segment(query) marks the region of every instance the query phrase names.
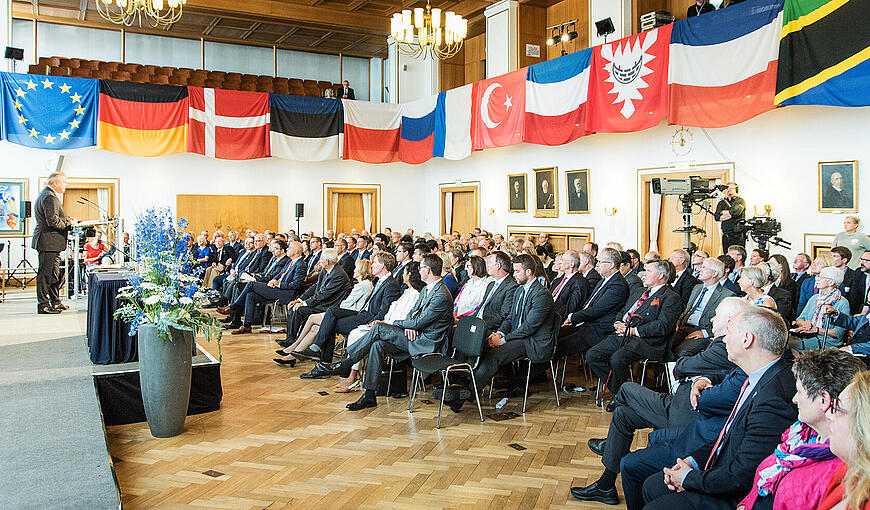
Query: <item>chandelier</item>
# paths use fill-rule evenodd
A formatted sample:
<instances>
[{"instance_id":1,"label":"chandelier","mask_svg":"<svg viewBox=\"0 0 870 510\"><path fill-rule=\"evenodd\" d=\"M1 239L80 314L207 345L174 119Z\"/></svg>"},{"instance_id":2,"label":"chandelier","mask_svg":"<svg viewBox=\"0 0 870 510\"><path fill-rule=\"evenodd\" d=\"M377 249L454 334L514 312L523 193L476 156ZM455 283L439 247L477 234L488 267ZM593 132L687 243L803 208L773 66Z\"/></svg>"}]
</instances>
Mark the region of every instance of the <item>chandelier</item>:
<instances>
[{"instance_id":1,"label":"chandelier","mask_svg":"<svg viewBox=\"0 0 870 510\"><path fill-rule=\"evenodd\" d=\"M425 8L406 9L399 13L395 13L390 20L391 24L391 33L396 42L399 51L414 58L428 58L447 59L456 55L462 47L463 41L467 34L468 21L451 11L444 12L443 21L441 9L430 7L428 0Z\"/></svg>"},{"instance_id":2,"label":"chandelier","mask_svg":"<svg viewBox=\"0 0 870 510\"><path fill-rule=\"evenodd\" d=\"M181 19L183 5L187 3L187 0L96 0L97 10L103 18L115 24L130 26L136 23L141 27L143 18L153 27L172 25Z\"/></svg>"}]
</instances>

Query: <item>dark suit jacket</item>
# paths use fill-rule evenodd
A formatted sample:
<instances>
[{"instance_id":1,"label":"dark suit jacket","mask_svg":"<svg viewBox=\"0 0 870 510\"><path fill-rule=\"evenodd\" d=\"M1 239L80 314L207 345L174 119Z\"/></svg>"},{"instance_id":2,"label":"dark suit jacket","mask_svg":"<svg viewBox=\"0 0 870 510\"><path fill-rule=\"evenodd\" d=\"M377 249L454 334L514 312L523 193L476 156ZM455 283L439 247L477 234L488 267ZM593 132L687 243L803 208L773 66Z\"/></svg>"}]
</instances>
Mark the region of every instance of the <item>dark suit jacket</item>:
<instances>
[{"instance_id":1,"label":"dark suit jacket","mask_svg":"<svg viewBox=\"0 0 870 510\"><path fill-rule=\"evenodd\" d=\"M629 295L633 295L639 289L641 289L638 294L638 295L643 292L644 286L642 279L634 271L630 271L623 276L629 289Z\"/></svg>"},{"instance_id":2,"label":"dark suit jacket","mask_svg":"<svg viewBox=\"0 0 870 510\"><path fill-rule=\"evenodd\" d=\"M602 278L600 274L593 268L586 275L582 275L586 278L589 288L594 288Z\"/></svg>"},{"instance_id":3,"label":"dark suit jacket","mask_svg":"<svg viewBox=\"0 0 870 510\"><path fill-rule=\"evenodd\" d=\"M713 291L712 296L708 299L706 307L703 310L698 322L698 329L703 330L707 333L707 337L712 337L712 317L715 315L716 309L723 299L733 295L731 291L725 288L721 284L717 284ZM684 325L694 311L699 295L704 287L704 283L698 283L692 291L683 314L680 319L679 324L680 326Z\"/></svg>"},{"instance_id":4,"label":"dark suit jacket","mask_svg":"<svg viewBox=\"0 0 870 510\"><path fill-rule=\"evenodd\" d=\"M271 253L269 251L268 246L265 246L259 250L255 250L255 256L247 266L245 271L252 275L263 273L271 261L272 257Z\"/></svg>"},{"instance_id":5,"label":"dark suit jacket","mask_svg":"<svg viewBox=\"0 0 870 510\"><path fill-rule=\"evenodd\" d=\"M384 276L385 280L380 285L377 289L369 298L367 303L359 314L360 318L364 319L368 322L375 320L382 320L388 311L391 304L402 295L402 282L391 276Z\"/></svg>"},{"instance_id":6,"label":"dark suit jacket","mask_svg":"<svg viewBox=\"0 0 870 510\"><path fill-rule=\"evenodd\" d=\"M234 259L231 267L239 273L246 271L248 267L255 258L258 252L254 251L248 252L244 250Z\"/></svg>"},{"instance_id":7,"label":"dark suit jacket","mask_svg":"<svg viewBox=\"0 0 870 510\"><path fill-rule=\"evenodd\" d=\"M286 265L285 267L286 272L279 282L279 288L283 290L291 291L294 299L301 292L304 279L306 275L306 269L302 261L304 260L301 258L293 264L291 259L292 266L290 266L288 271Z\"/></svg>"},{"instance_id":8,"label":"dark suit jacket","mask_svg":"<svg viewBox=\"0 0 870 510\"><path fill-rule=\"evenodd\" d=\"M344 98L352 100L356 99L355 98L354 89L350 87L346 88L346 93L344 87L340 87L338 91L337 95L339 99ZM347 97L343 97L345 96L345 93Z\"/></svg>"},{"instance_id":9,"label":"dark suit jacket","mask_svg":"<svg viewBox=\"0 0 870 510\"><path fill-rule=\"evenodd\" d=\"M310 254L305 260L305 264L307 268L307 272L309 273L313 272L317 270L317 265L320 259L322 253L322 249L315 254L315 253Z\"/></svg>"},{"instance_id":10,"label":"dark suit jacket","mask_svg":"<svg viewBox=\"0 0 870 510\"><path fill-rule=\"evenodd\" d=\"M793 308L791 300L791 293L774 285L769 290L768 295L773 298L777 306L777 310L786 322L788 325L796 318L793 314Z\"/></svg>"},{"instance_id":11,"label":"dark suit jacket","mask_svg":"<svg viewBox=\"0 0 870 510\"><path fill-rule=\"evenodd\" d=\"M267 282L280 277L290 260L288 256L284 255L278 259L277 263L269 267L268 263L264 269L264 270L269 269L263 274L255 277L256 280L262 282ZM271 264L271 259L269 263Z\"/></svg>"},{"instance_id":12,"label":"dark suit jacket","mask_svg":"<svg viewBox=\"0 0 870 510\"><path fill-rule=\"evenodd\" d=\"M723 287L729 290L736 296L742 294L742 292L737 284L729 279L727 278L719 282Z\"/></svg>"},{"instance_id":13,"label":"dark suit jacket","mask_svg":"<svg viewBox=\"0 0 870 510\"><path fill-rule=\"evenodd\" d=\"M781 435L797 418L797 410L792 401L795 391L795 379L788 361L780 359L765 372L746 401L738 411L722 441L720 452L709 470L700 469L689 472L682 484L687 491L696 491L728 501L735 506L752 489L755 472L760 462L771 453L781 440ZM714 448L714 440L691 454L702 468Z\"/></svg>"},{"instance_id":14,"label":"dark suit jacket","mask_svg":"<svg viewBox=\"0 0 870 510\"><path fill-rule=\"evenodd\" d=\"M848 296L848 300L850 304L850 313L854 315L861 312L865 298L866 298L868 289L866 288L867 276L866 274L860 271L855 271L852 280L850 291Z\"/></svg>"},{"instance_id":15,"label":"dark suit jacket","mask_svg":"<svg viewBox=\"0 0 870 510\"><path fill-rule=\"evenodd\" d=\"M34 204L33 214L37 224L33 232L32 247L39 251L52 252L59 252L65 250L67 246L67 235L70 224L61 202L50 187L46 186L39 195Z\"/></svg>"},{"instance_id":16,"label":"dark suit jacket","mask_svg":"<svg viewBox=\"0 0 870 510\"><path fill-rule=\"evenodd\" d=\"M692 274L691 269L687 269L673 282L673 289L681 296L684 308L689 301L690 296L695 286L699 281Z\"/></svg>"},{"instance_id":17,"label":"dark suit jacket","mask_svg":"<svg viewBox=\"0 0 870 510\"><path fill-rule=\"evenodd\" d=\"M226 243L222 249L214 248L213 249L210 255L209 260L210 263L218 263L224 265L226 270L228 260L236 260L237 254L233 248Z\"/></svg>"},{"instance_id":18,"label":"dark suit jacket","mask_svg":"<svg viewBox=\"0 0 870 510\"><path fill-rule=\"evenodd\" d=\"M851 294L851 287L854 279L857 273L856 271L852 269L847 267L844 274L844 278L842 283L838 289L847 297Z\"/></svg>"},{"instance_id":19,"label":"dark suit jacket","mask_svg":"<svg viewBox=\"0 0 870 510\"><path fill-rule=\"evenodd\" d=\"M635 318L632 323L632 327L636 327L640 338L631 335L627 341L626 345L636 352L648 358L655 359L663 359L667 349L669 340L675 331L677 322L684 307L680 297L673 288L666 284L650 297L633 313L640 318ZM630 296L621 311L617 313L616 320L621 321L624 316L641 296L642 292Z\"/></svg>"},{"instance_id":20,"label":"dark suit jacket","mask_svg":"<svg viewBox=\"0 0 870 510\"><path fill-rule=\"evenodd\" d=\"M232 247L234 251L238 254L240 254L244 252L244 242L240 240L238 240L232 243L228 243L228 245Z\"/></svg>"},{"instance_id":21,"label":"dark suit jacket","mask_svg":"<svg viewBox=\"0 0 870 510\"><path fill-rule=\"evenodd\" d=\"M497 331L512 312L514 292L517 287L517 283L512 276L507 275L495 291L493 295L487 299L495 283L494 281L489 284L484 295L485 304L482 308L481 318L485 321L488 334Z\"/></svg>"},{"instance_id":22,"label":"dark suit jacket","mask_svg":"<svg viewBox=\"0 0 870 510\"><path fill-rule=\"evenodd\" d=\"M352 284L349 277L340 266L336 264L329 272L321 270L316 283L307 289L301 297L308 307L321 310L325 310L330 307L338 305L348 295L352 288Z\"/></svg>"},{"instance_id":23,"label":"dark suit jacket","mask_svg":"<svg viewBox=\"0 0 870 510\"><path fill-rule=\"evenodd\" d=\"M587 280L578 272L573 275L561 290L554 303L554 309L561 317L565 317L570 313L580 310L585 303L590 294ZM565 275L559 277L550 284L551 295L561 283Z\"/></svg>"},{"instance_id":24,"label":"dark suit jacket","mask_svg":"<svg viewBox=\"0 0 870 510\"><path fill-rule=\"evenodd\" d=\"M569 211L589 211L588 201L588 197L585 192L581 190L578 197L578 191L572 189L568 191L568 201Z\"/></svg>"},{"instance_id":25,"label":"dark suit jacket","mask_svg":"<svg viewBox=\"0 0 870 510\"><path fill-rule=\"evenodd\" d=\"M350 279L353 280L353 276L356 262L350 254L346 252L339 258L338 263L342 268Z\"/></svg>"},{"instance_id":26,"label":"dark suit jacket","mask_svg":"<svg viewBox=\"0 0 870 510\"><path fill-rule=\"evenodd\" d=\"M718 337L711 342L704 350L699 353L692 356L686 356L682 357L677 360L673 370L674 377L678 380L699 375L708 375L728 373L736 367L728 358L726 347L722 337Z\"/></svg>"},{"instance_id":27,"label":"dark suit jacket","mask_svg":"<svg viewBox=\"0 0 870 510\"><path fill-rule=\"evenodd\" d=\"M565 318L573 324L586 323L593 327L601 339L613 332L613 324L616 320L618 311L623 308L629 295L629 289L625 278L617 271L605 284L603 279L590 293L590 301L580 310L572 313Z\"/></svg>"},{"instance_id":28,"label":"dark suit jacket","mask_svg":"<svg viewBox=\"0 0 870 510\"><path fill-rule=\"evenodd\" d=\"M522 298L524 304L518 305L517 301L523 294L523 286L518 286L514 292L514 302L511 313L502 324L498 331L503 333L505 342L516 341L524 341L526 352L530 360L535 363L548 361L552 358L554 347L552 330L553 324L554 303L550 292L535 280Z\"/></svg>"},{"instance_id":29,"label":"dark suit jacket","mask_svg":"<svg viewBox=\"0 0 870 510\"><path fill-rule=\"evenodd\" d=\"M436 352L446 354L447 346L447 331L453 324L453 299L445 284L440 281L424 296L422 291L412 311L406 319L395 321L393 325L403 329L412 329L419 332L414 341L409 342L409 355L414 356Z\"/></svg>"}]
</instances>

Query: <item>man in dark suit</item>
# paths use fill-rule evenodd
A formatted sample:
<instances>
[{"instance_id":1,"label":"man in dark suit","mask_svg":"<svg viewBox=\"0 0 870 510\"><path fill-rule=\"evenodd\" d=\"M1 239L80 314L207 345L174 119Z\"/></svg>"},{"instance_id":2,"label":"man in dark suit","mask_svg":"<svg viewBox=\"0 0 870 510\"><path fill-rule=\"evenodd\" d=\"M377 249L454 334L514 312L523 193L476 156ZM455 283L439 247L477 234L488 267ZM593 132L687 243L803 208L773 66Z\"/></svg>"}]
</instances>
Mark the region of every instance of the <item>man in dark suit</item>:
<instances>
[{"instance_id":1,"label":"man in dark suit","mask_svg":"<svg viewBox=\"0 0 870 510\"><path fill-rule=\"evenodd\" d=\"M353 280L353 276L355 269L355 261L351 255L347 251L347 242L343 239L339 239L335 241L334 246L337 252L339 258L338 263L349 277Z\"/></svg>"},{"instance_id":2,"label":"man in dark suit","mask_svg":"<svg viewBox=\"0 0 870 510\"><path fill-rule=\"evenodd\" d=\"M209 261L210 265L206 269L203 279L203 284L207 287L211 287L215 278L219 275L225 273L234 260L237 258L237 253L231 246L227 244L222 236L217 236L214 241L214 246L212 251L209 256Z\"/></svg>"},{"instance_id":3,"label":"man in dark suit","mask_svg":"<svg viewBox=\"0 0 870 510\"><path fill-rule=\"evenodd\" d=\"M556 278L550 285L550 289L554 302L554 310L562 317L567 317L570 313L579 311L588 298L590 288L585 278L579 272L580 260L578 252L574 250L568 250L561 255L561 262L562 275Z\"/></svg>"},{"instance_id":4,"label":"man in dark suit","mask_svg":"<svg viewBox=\"0 0 870 510\"><path fill-rule=\"evenodd\" d=\"M485 321L487 329L486 334L489 335L498 330L510 314L512 310L514 292L517 287L517 283L511 276L513 269L511 259L506 253L499 251L494 251L486 257L487 274L495 280L487 286L481 306L475 315Z\"/></svg>"},{"instance_id":5,"label":"man in dark suit","mask_svg":"<svg viewBox=\"0 0 870 510\"><path fill-rule=\"evenodd\" d=\"M288 246L286 242L282 240L276 239L271 242L269 246L271 257L268 263L265 267L262 273L252 273L246 270L239 278L232 295L232 299L228 303L236 303L235 307L228 305L218 307L215 311L229 316L223 321L226 323L233 323L233 329L239 327L239 323L236 319L236 313L239 309L243 309L244 299L239 300L239 296L247 291L250 292L250 288L255 282L265 283L280 278L290 260L286 253ZM253 262L249 264L248 269L252 269Z\"/></svg>"},{"instance_id":6,"label":"man in dark suit","mask_svg":"<svg viewBox=\"0 0 870 510\"><path fill-rule=\"evenodd\" d=\"M621 260L619 271L623 276L628 287L630 296L643 287L643 283L638 274L631 265L632 258L629 252L620 252ZM638 263L637 265L642 268L642 264Z\"/></svg>"},{"instance_id":7,"label":"man in dark suit","mask_svg":"<svg viewBox=\"0 0 870 510\"><path fill-rule=\"evenodd\" d=\"M671 285L681 297L684 308L689 301L691 293L698 281L692 274L691 267L691 257L684 249L675 249L671 254L669 260L674 266L676 273L675 278Z\"/></svg>"},{"instance_id":8,"label":"man in dark suit","mask_svg":"<svg viewBox=\"0 0 870 510\"><path fill-rule=\"evenodd\" d=\"M356 411L377 406L376 395L377 385L386 354L392 357L415 356L437 352L442 353L446 351L447 333L453 322L453 298L441 280L442 260L434 254L426 254L420 263L420 277L426 285L421 292L416 304L406 319L396 321L391 325L377 321L366 334L348 347L346 360L328 367L331 375L349 376L353 364L358 362L367 355L367 366L363 384L365 391L361 397L347 406L349 410Z\"/></svg>"},{"instance_id":9,"label":"man in dark suit","mask_svg":"<svg viewBox=\"0 0 870 510\"><path fill-rule=\"evenodd\" d=\"M66 189L67 181L65 174L57 171L49 175L47 185L42 191L35 202L33 213L37 223L33 233L32 247L38 251L39 265L37 273L37 313L42 314L58 314L69 308L61 302L59 293L61 284L59 262L59 253L67 248L67 236L69 227L77 223L77 219L66 215L62 203L62 196Z\"/></svg>"},{"instance_id":10,"label":"man in dark suit","mask_svg":"<svg viewBox=\"0 0 870 510\"><path fill-rule=\"evenodd\" d=\"M232 230L227 233L227 243L233 250L236 254L240 255L244 247L244 240L240 239L237 231Z\"/></svg>"},{"instance_id":11,"label":"man in dark suit","mask_svg":"<svg viewBox=\"0 0 870 510\"><path fill-rule=\"evenodd\" d=\"M614 400L616 405L606 439L600 438L590 439L588 443L591 450L602 457L605 471L596 482L586 487L572 489L572 495L578 499L605 502L614 504L618 502L615 486L616 477L622 470L621 462L628 453L636 430L651 427L658 429L687 426L693 419L711 421L711 426L703 428L718 431L725 419L717 417L728 412L736 400L741 385L747 376L740 371L736 384L719 384L714 391L706 391L693 403L690 398L695 376L707 376L731 371L736 367L725 357L705 352L686 358L690 362L682 364L678 378L681 382L674 393L659 393L635 383L626 383L621 387ZM732 317L751 308L749 302L736 298L722 302L716 312L714 330L718 337L715 350L725 352L724 344L721 340ZM646 474L633 484L627 484L623 474L623 488L629 508L640 508L640 486L651 472L641 471ZM659 453L651 457L648 451L643 460L647 462L660 462L672 466L674 460L666 455L664 461ZM630 465L637 473L640 466Z\"/></svg>"},{"instance_id":12,"label":"man in dark suit","mask_svg":"<svg viewBox=\"0 0 870 510\"><path fill-rule=\"evenodd\" d=\"M513 261L513 277L518 286L514 293L512 311L497 331L489 335L488 340L489 351L483 356L474 372L475 381L479 381L481 386L488 384L500 367L527 356L533 364L551 361L554 348L553 337L553 323L554 305L551 293L540 284L534 276L536 261L531 255L520 254ZM445 400L454 412L458 412L470 395L459 395Z\"/></svg>"},{"instance_id":13,"label":"man in dark suit","mask_svg":"<svg viewBox=\"0 0 870 510\"><path fill-rule=\"evenodd\" d=\"M582 309L566 315L559 339L554 358L559 359L573 354L584 353L612 332L617 313L624 305L630 293L624 277L618 269L621 262L621 255L614 248L604 248L597 265L597 271L603 278L592 291L589 298Z\"/></svg>"},{"instance_id":14,"label":"man in dark suit","mask_svg":"<svg viewBox=\"0 0 870 510\"><path fill-rule=\"evenodd\" d=\"M581 263L579 270L586 280L589 288L594 288L602 278L602 277L595 269L597 262L596 255L586 251L580 251L579 256Z\"/></svg>"},{"instance_id":15,"label":"man in dark suit","mask_svg":"<svg viewBox=\"0 0 870 510\"><path fill-rule=\"evenodd\" d=\"M319 237L312 237L309 242L310 250L310 255L305 260L307 274L310 274L318 270L318 265L322 252L322 239Z\"/></svg>"},{"instance_id":16,"label":"man in dark suit","mask_svg":"<svg viewBox=\"0 0 870 510\"><path fill-rule=\"evenodd\" d=\"M573 179L573 186L568 191L568 199L569 211L589 211L588 196L583 187L584 181L579 175Z\"/></svg>"},{"instance_id":17,"label":"man in dark suit","mask_svg":"<svg viewBox=\"0 0 870 510\"><path fill-rule=\"evenodd\" d=\"M509 209L515 211L522 211L527 209L525 201L526 201L526 191L521 178L517 177L512 177L512 189L510 190Z\"/></svg>"},{"instance_id":18,"label":"man in dark suit","mask_svg":"<svg viewBox=\"0 0 870 510\"><path fill-rule=\"evenodd\" d=\"M861 255L859 265L853 276L850 290L848 298L850 305L850 313L856 315L861 313L870 300L870 249Z\"/></svg>"},{"instance_id":19,"label":"man in dark suit","mask_svg":"<svg viewBox=\"0 0 870 510\"><path fill-rule=\"evenodd\" d=\"M256 254L254 242L253 238L246 238L242 248L226 271L216 276L213 281L212 288L217 291L222 292L224 285L229 277L233 275L239 274L246 269ZM218 304L206 305L203 308L216 308ZM221 306L225 305L227 303L222 303Z\"/></svg>"},{"instance_id":20,"label":"man in dark suit","mask_svg":"<svg viewBox=\"0 0 870 510\"><path fill-rule=\"evenodd\" d=\"M400 282L401 287L404 291L403 277L402 273L405 267L412 259L414 248L412 243L399 242L395 248L395 258L396 264L392 271L392 277Z\"/></svg>"},{"instance_id":21,"label":"man in dark suit","mask_svg":"<svg viewBox=\"0 0 870 510\"><path fill-rule=\"evenodd\" d=\"M303 325L310 315L324 312L331 307L336 306L349 294L352 288L352 283L349 277L337 263L337 254L335 248L327 248L322 250L319 259L320 271L316 283L307 289L301 297L288 304L286 340L289 344L295 341Z\"/></svg>"},{"instance_id":22,"label":"man in dark suit","mask_svg":"<svg viewBox=\"0 0 870 510\"><path fill-rule=\"evenodd\" d=\"M791 278L794 283L794 287L792 289L792 303L796 308L800 299L800 290L804 281L812 276L808 271L811 264L810 256L805 253L798 253L793 260L792 267L794 271L791 275ZM794 309L795 315L799 315L801 310Z\"/></svg>"},{"instance_id":23,"label":"man in dark suit","mask_svg":"<svg viewBox=\"0 0 870 510\"><path fill-rule=\"evenodd\" d=\"M714 214L714 220L722 222L720 227L722 234L722 248L730 250L730 246L737 246L744 247L746 243L746 234L740 230L740 221L745 218L746 203L744 199L738 196L739 189L737 184L733 182L729 182L725 191L724 196L717 204L716 210ZM744 256L743 262L747 261Z\"/></svg>"},{"instance_id":24,"label":"man in dark suit","mask_svg":"<svg viewBox=\"0 0 870 510\"><path fill-rule=\"evenodd\" d=\"M788 331L785 323L779 315L760 306L735 316L729 324L725 340L729 358L749 376L744 383L739 396L716 440L697 449L686 458L678 458L674 466L647 478L643 486L643 496L649 510L682 508L707 509L733 509L752 487L757 465L779 444L782 433L797 419L797 410L792 400L795 393L795 378L789 362L782 358L788 339Z\"/></svg>"},{"instance_id":25,"label":"man in dark suit","mask_svg":"<svg viewBox=\"0 0 870 510\"><path fill-rule=\"evenodd\" d=\"M360 236L357 241L357 254L356 259L362 259L369 260L372 254L372 239L367 236Z\"/></svg>"},{"instance_id":26,"label":"man in dark suit","mask_svg":"<svg viewBox=\"0 0 870 510\"><path fill-rule=\"evenodd\" d=\"M223 285L222 296L218 302L218 306L225 306L234 301L243 288L245 282L241 281L244 273L251 275L263 274L273 259L272 248L264 234L258 234L254 236L254 252L244 268L239 268L235 267L231 269Z\"/></svg>"},{"instance_id":27,"label":"man in dark suit","mask_svg":"<svg viewBox=\"0 0 870 510\"><path fill-rule=\"evenodd\" d=\"M287 254L289 261L279 276L267 282L252 282L246 286L235 302L230 307L236 315L228 328L238 324L238 329L233 330L231 334L244 334L251 333L256 309L258 304L277 300L283 306L288 303L299 295L305 275L305 269L302 263L302 244L295 241L288 244ZM239 324L243 317L244 321Z\"/></svg>"},{"instance_id":28,"label":"man in dark suit","mask_svg":"<svg viewBox=\"0 0 870 510\"><path fill-rule=\"evenodd\" d=\"M843 282L839 287L839 289L847 299L851 294L851 288L856 272L848 266L852 254L850 249L844 246L838 246L831 249L831 255L834 263L834 267L836 267L844 272L844 277Z\"/></svg>"},{"instance_id":29,"label":"man in dark suit","mask_svg":"<svg viewBox=\"0 0 870 510\"><path fill-rule=\"evenodd\" d=\"M341 87L338 92L338 98L343 99L347 99L354 100L355 98L354 90L349 86L349 80L344 80Z\"/></svg>"},{"instance_id":30,"label":"man in dark suit","mask_svg":"<svg viewBox=\"0 0 870 510\"><path fill-rule=\"evenodd\" d=\"M721 301L726 297L733 296L732 292L724 288L719 282L724 275L724 264L717 259L708 258L703 261L698 277L699 282L692 291L685 309L678 322L678 328L673 339L674 351L678 357L696 354L705 348L713 337L712 320Z\"/></svg>"},{"instance_id":31,"label":"man in dark suit","mask_svg":"<svg viewBox=\"0 0 870 510\"><path fill-rule=\"evenodd\" d=\"M313 343L309 348L289 353L298 359L319 359L320 363L308 373L299 376L304 379L328 377L328 365L332 363L335 343L335 337L338 332L346 337L356 327L376 321L383 320L391 304L401 296L401 282L392 276L391 271L395 264L395 258L389 252L380 252L372 258L372 272L378 279L366 303L359 312L341 308L337 306L328 309L325 314Z\"/></svg>"},{"instance_id":32,"label":"man in dark suit","mask_svg":"<svg viewBox=\"0 0 870 510\"><path fill-rule=\"evenodd\" d=\"M683 307L680 297L667 283L670 276L670 268L667 261L654 261L646 264L643 277L646 288L641 294L631 296L617 316L617 320L614 324L614 332L587 352L587 361L595 374L604 382L610 377L610 391L615 396L622 383L628 379L630 364L645 358L659 360L665 359L669 340L674 331ZM613 401L607 407L612 409Z\"/></svg>"}]
</instances>

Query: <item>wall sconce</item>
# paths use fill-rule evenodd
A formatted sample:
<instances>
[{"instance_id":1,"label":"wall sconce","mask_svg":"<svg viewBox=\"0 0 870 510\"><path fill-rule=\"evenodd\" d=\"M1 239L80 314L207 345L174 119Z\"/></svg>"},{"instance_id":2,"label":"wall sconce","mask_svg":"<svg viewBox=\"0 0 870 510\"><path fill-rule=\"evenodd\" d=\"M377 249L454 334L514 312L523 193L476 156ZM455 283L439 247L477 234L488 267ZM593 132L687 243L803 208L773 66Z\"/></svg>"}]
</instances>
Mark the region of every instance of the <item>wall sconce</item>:
<instances>
[{"instance_id":1,"label":"wall sconce","mask_svg":"<svg viewBox=\"0 0 870 510\"><path fill-rule=\"evenodd\" d=\"M614 206L615 207L605 207L604 210L606 216L615 216L617 213L618 209Z\"/></svg>"},{"instance_id":2,"label":"wall sconce","mask_svg":"<svg viewBox=\"0 0 870 510\"><path fill-rule=\"evenodd\" d=\"M495 210L494 208L490 208L486 210L487 214L491 216L495 214Z\"/></svg>"},{"instance_id":3,"label":"wall sconce","mask_svg":"<svg viewBox=\"0 0 870 510\"><path fill-rule=\"evenodd\" d=\"M754 206L754 211L756 216L769 216L772 210L772 206L769 204L765 204L763 207L764 213L759 213L758 209L758 205Z\"/></svg>"}]
</instances>

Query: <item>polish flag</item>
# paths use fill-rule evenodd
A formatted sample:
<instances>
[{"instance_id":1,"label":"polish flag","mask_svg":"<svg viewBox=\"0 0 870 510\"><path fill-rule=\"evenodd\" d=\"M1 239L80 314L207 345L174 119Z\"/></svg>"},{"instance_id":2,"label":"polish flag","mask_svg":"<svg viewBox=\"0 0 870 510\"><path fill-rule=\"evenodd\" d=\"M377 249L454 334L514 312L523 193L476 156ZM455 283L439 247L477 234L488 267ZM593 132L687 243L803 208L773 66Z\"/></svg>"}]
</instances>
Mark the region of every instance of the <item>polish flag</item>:
<instances>
[{"instance_id":1,"label":"polish flag","mask_svg":"<svg viewBox=\"0 0 870 510\"><path fill-rule=\"evenodd\" d=\"M474 83L472 95L472 118L471 127L472 149L477 150L514 145L523 141L527 67L493 78L482 80Z\"/></svg>"},{"instance_id":2,"label":"polish flag","mask_svg":"<svg viewBox=\"0 0 870 510\"><path fill-rule=\"evenodd\" d=\"M190 98L188 140L188 151L215 158L237 160L270 157L270 132L269 95L264 93L193 87L187 87Z\"/></svg>"},{"instance_id":3,"label":"polish flag","mask_svg":"<svg viewBox=\"0 0 870 510\"><path fill-rule=\"evenodd\" d=\"M403 105L387 103L374 103L365 101L342 99L344 111L344 139L343 158L368 163L387 163L399 161L400 130L402 118Z\"/></svg>"}]
</instances>

